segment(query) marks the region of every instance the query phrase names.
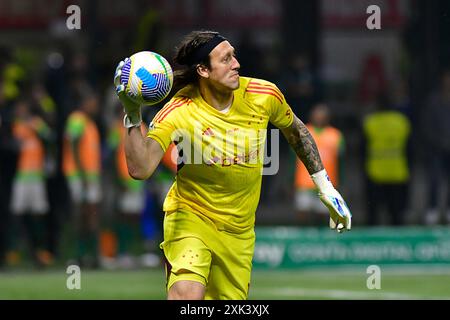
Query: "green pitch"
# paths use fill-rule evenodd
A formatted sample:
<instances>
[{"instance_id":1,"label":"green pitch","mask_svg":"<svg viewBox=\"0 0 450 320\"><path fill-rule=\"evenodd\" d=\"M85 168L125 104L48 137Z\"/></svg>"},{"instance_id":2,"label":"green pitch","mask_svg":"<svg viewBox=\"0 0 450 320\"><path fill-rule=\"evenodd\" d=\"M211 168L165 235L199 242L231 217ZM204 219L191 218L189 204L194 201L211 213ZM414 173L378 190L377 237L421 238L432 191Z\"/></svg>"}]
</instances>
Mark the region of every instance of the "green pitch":
<instances>
[{"instance_id":1,"label":"green pitch","mask_svg":"<svg viewBox=\"0 0 450 320\"><path fill-rule=\"evenodd\" d=\"M396 299L404 300L411 299L450 299L450 266L438 268L429 268L423 269L404 269L381 268L381 289L369 290L366 285L368 275L364 267L348 269L302 270L270 271L261 271L257 270L253 272L249 299L279 299L283 300L312 299ZM156 269L125 271L81 271L81 290L69 290L66 286L67 275L65 269L46 271L6 271L0 272L0 299L142 299L165 299L164 281L164 274L162 269Z\"/></svg>"}]
</instances>

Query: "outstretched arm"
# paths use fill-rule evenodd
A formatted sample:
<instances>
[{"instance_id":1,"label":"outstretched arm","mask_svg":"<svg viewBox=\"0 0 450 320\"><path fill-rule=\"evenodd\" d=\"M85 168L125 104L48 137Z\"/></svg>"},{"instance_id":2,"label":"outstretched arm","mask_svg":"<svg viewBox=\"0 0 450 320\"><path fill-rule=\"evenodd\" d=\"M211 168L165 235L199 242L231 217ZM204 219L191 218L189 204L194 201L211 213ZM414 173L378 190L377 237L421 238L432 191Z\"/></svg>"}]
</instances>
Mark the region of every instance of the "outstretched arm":
<instances>
[{"instance_id":1,"label":"outstretched arm","mask_svg":"<svg viewBox=\"0 0 450 320\"><path fill-rule=\"evenodd\" d=\"M335 229L339 232L351 229L351 213L341 195L333 186L323 166L317 146L309 131L303 122L294 115L293 123L290 127L281 129L283 134L300 159L304 164L310 174L312 179L319 190L319 198L329 210L330 214L330 228Z\"/></svg>"}]
</instances>

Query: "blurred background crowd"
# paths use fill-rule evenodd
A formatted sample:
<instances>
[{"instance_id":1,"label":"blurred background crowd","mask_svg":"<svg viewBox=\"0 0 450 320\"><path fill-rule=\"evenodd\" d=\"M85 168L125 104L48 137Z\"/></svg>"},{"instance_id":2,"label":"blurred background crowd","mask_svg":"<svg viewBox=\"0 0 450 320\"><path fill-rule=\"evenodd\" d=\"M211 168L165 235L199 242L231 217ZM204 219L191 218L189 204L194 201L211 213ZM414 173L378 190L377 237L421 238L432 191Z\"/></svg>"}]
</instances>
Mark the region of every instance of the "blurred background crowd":
<instances>
[{"instance_id":1,"label":"blurred background crowd","mask_svg":"<svg viewBox=\"0 0 450 320\"><path fill-rule=\"evenodd\" d=\"M145 182L130 180L124 167L122 113L112 82L114 70L119 61L137 51L148 50L160 53L170 61L174 47L186 33L196 29L209 29L222 32L236 49L242 75L269 80L279 87L294 111L309 127L318 144L325 165L332 179L352 209L355 227L383 225L429 225L450 224L450 42L450 2L443 0L428 1L414 0L304 0L218 1L200 0L109 1L0 0L0 264L15 266L24 262L24 254L38 266L47 266L61 259L77 259L82 265L110 267L156 266L160 263L158 245L162 237L162 201L175 176L173 165L168 160L161 164L156 175ZM258 225L326 226L326 215L305 170L281 136L278 174L263 177L263 188L256 221ZM381 30L369 30L366 25L368 5L377 4L381 10ZM66 23L71 14L65 10L74 3L81 9L81 29L69 29ZM157 106L145 108L144 116L148 124L167 99Z\"/></svg>"}]
</instances>

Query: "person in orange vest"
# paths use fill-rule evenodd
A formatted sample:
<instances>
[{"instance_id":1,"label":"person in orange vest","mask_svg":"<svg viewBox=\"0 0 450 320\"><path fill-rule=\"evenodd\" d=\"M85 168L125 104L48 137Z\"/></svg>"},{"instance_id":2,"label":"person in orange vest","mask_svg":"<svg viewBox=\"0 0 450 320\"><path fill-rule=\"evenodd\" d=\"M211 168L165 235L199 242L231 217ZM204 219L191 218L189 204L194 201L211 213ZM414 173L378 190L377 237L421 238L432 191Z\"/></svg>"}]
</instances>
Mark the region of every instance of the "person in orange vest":
<instances>
[{"instance_id":1,"label":"person in orange vest","mask_svg":"<svg viewBox=\"0 0 450 320\"><path fill-rule=\"evenodd\" d=\"M98 97L93 93L88 93L82 98L80 107L69 115L66 125L64 134L63 151L63 171L67 181L71 197L73 209L73 217L77 242L77 263L87 267L98 267L99 262L97 245L98 241L99 221L99 205L102 197L100 185L101 163L101 146L99 130L93 119L98 111Z\"/></svg>"},{"instance_id":2,"label":"person in orange vest","mask_svg":"<svg viewBox=\"0 0 450 320\"><path fill-rule=\"evenodd\" d=\"M19 248L22 225L30 244L30 253L34 263L39 267L44 267L52 264L53 258L48 249L48 244L45 240L48 236L47 223L46 218L49 211L49 206L45 184L44 168L45 164L45 152L44 141L50 139L51 133L50 129L42 119L32 113L29 101L20 99L15 105L15 119L13 123L13 135L18 144L19 154L16 173L14 178L10 205L10 209L13 215L10 227L10 243L7 261L12 265L17 264L20 259Z\"/></svg>"},{"instance_id":3,"label":"person in orange vest","mask_svg":"<svg viewBox=\"0 0 450 320\"><path fill-rule=\"evenodd\" d=\"M331 181L335 186L339 186L342 159L345 149L345 141L343 135L340 130L330 125L330 112L328 106L323 103L318 103L312 109L310 115L310 122L306 124L312 136L316 142L322 161ZM318 191L303 163L298 158L296 162L295 183L295 207L298 213L298 216L302 223L316 224L320 220L327 218L328 210L323 205L317 196Z\"/></svg>"}]
</instances>

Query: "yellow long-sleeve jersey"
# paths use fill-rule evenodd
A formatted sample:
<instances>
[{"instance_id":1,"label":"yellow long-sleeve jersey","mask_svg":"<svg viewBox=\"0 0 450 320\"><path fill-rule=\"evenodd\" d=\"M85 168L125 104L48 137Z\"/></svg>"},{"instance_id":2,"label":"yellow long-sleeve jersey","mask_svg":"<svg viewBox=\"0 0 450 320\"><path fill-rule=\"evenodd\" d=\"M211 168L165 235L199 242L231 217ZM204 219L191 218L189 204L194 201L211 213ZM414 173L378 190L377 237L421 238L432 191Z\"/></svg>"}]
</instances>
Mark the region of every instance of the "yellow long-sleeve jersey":
<instances>
[{"instance_id":1,"label":"yellow long-sleeve jersey","mask_svg":"<svg viewBox=\"0 0 450 320\"><path fill-rule=\"evenodd\" d=\"M178 210L188 211L209 218L221 229L239 233L254 227L256 209L259 201L262 177L264 150L268 121L280 129L290 126L293 121L293 114L283 95L275 85L264 80L240 77L240 86L234 93L234 99L228 111L223 113L210 106L202 97L197 86L190 85L180 90L156 115L149 127L148 137L157 141L165 152L171 142L175 142L179 151L179 163L176 179L165 199L163 210L167 212Z\"/></svg>"}]
</instances>

